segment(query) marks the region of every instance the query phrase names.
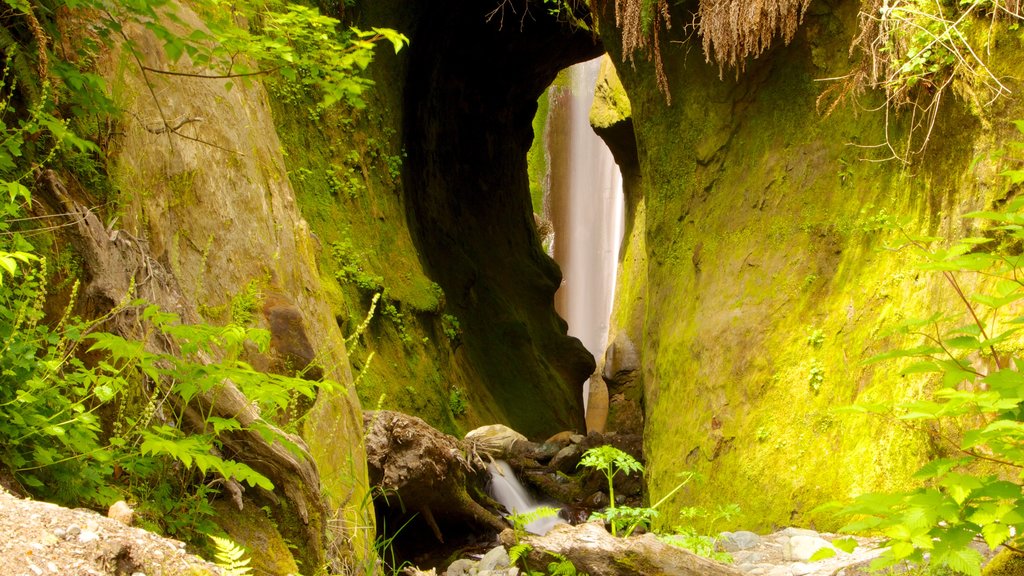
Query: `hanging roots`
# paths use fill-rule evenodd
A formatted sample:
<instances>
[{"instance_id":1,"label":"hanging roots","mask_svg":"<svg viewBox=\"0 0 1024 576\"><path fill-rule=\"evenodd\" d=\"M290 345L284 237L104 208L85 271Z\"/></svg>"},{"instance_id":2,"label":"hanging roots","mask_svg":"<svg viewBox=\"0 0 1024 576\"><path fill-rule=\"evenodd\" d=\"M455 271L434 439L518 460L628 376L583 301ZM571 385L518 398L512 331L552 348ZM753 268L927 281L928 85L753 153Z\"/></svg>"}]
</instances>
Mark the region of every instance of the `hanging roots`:
<instances>
[{"instance_id":1,"label":"hanging roots","mask_svg":"<svg viewBox=\"0 0 1024 576\"><path fill-rule=\"evenodd\" d=\"M746 58L759 55L769 48L773 38L778 34L787 44L791 41L802 20L810 0L700 0L696 16L696 27L701 38L706 59L719 65L721 73L726 68L734 68L738 74L743 70ZM660 48L660 34L671 27L668 0L615 0L615 21L622 34L624 58L632 62L637 50L646 53L648 61L654 62L658 86L670 104L671 100Z\"/></svg>"},{"instance_id":2,"label":"hanging roots","mask_svg":"<svg viewBox=\"0 0 1024 576\"><path fill-rule=\"evenodd\" d=\"M663 26L667 30L671 28L671 22L667 0L615 0L615 23L622 33L623 52L624 58L632 62L637 51L646 53L648 61L654 61L658 88L665 95L667 103L671 103L671 97L660 50L660 31Z\"/></svg>"},{"instance_id":3,"label":"hanging roots","mask_svg":"<svg viewBox=\"0 0 1024 576\"><path fill-rule=\"evenodd\" d=\"M787 45L792 39L802 20L810 0L701 0L698 10L698 27L706 59L719 65L720 73L727 67L734 68L737 74L742 73L747 57L757 57L770 47L773 38L777 33Z\"/></svg>"}]
</instances>

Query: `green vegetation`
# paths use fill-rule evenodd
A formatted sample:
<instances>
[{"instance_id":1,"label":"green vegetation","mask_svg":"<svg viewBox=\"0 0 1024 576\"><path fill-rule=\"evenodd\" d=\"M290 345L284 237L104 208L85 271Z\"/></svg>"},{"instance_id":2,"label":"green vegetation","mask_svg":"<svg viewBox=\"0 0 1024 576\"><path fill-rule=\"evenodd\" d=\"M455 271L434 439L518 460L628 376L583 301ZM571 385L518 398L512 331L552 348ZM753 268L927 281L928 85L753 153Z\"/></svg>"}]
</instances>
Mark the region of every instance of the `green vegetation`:
<instances>
[{"instance_id":1,"label":"green vegetation","mask_svg":"<svg viewBox=\"0 0 1024 576\"><path fill-rule=\"evenodd\" d=\"M930 436L939 453L913 476L921 486L911 491L864 494L842 510L844 514L857 516L844 530L884 533L887 550L873 565L881 568L904 561L921 562L927 552L932 565L941 565L971 576L980 576L981 554L969 545L978 536L994 549L1002 545L1019 550L1024 526L1024 497L1019 470L1024 467L1024 377L1019 370L1022 345L1019 301L1024 300L1024 259L1019 250L1024 237L1024 198L1014 198L998 209L975 212L965 215L981 223L979 235L965 237L944 247L939 238L905 235L906 247L922 255L921 270L939 272L965 308L965 314L937 313L925 318L907 318L891 330L917 340L917 344L877 354L869 362L903 359L900 375L934 374L937 386L929 399L892 403L857 403L852 409L889 418L911 429L917 429ZM1003 175L1020 183L1024 172L1014 168ZM1017 124L1024 134L1024 123Z\"/></svg>"},{"instance_id":2,"label":"green vegetation","mask_svg":"<svg viewBox=\"0 0 1024 576\"><path fill-rule=\"evenodd\" d=\"M453 388L449 393L448 398L448 403L449 409L454 417L458 418L464 416L467 410L467 402L461 389L457 388Z\"/></svg>"},{"instance_id":3,"label":"green vegetation","mask_svg":"<svg viewBox=\"0 0 1024 576\"><path fill-rule=\"evenodd\" d=\"M722 563L729 563L733 561L730 553L716 549L717 538L706 534L716 534L715 526L718 521L727 521L739 515L740 509L737 504L721 505L713 512L697 507L689 507L681 510L679 517L685 523L673 526L670 533L658 535L659 539L667 543L683 548L703 557L709 558ZM702 534L692 525L698 520L702 521L706 535Z\"/></svg>"},{"instance_id":4,"label":"green vegetation","mask_svg":"<svg viewBox=\"0 0 1024 576\"><path fill-rule=\"evenodd\" d=\"M211 535L210 537L214 544L215 550L214 558L217 565L224 570L225 576L246 576L252 573L252 568L249 566L250 560L245 557L245 550L229 539Z\"/></svg>"},{"instance_id":5,"label":"green vegetation","mask_svg":"<svg viewBox=\"0 0 1024 576\"><path fill-rule=\"evenodd\" d=\"M509 557L513 565L520 564L526 576L587 576L587 574L578 572L574 564L563 555L548 551L544 551L545 555L551 558L546 571L539 571L531 569L528 560L529 555L533 548L528 544L521 541L526 532L526 526L540 519L553 517L558 514L559 509L545 506L540 506L531 512L525 513L512 513L506 518L513 524L514 544L508 549Z\"/></svg>"},{"instance_id":6,"label":"green vegetation","mask_svg":"<svg viewBox=\"0 0 1024 576\"><path fill-rule=\"evenodd\" d=\"M337 106L311 117L309 110L316 106L317 98L307 90L286 90L271 85L271 105L282 142L287 168L301 213L320 242L318 265L331 308L345 334L360 333L348 346L362 348L351 355L353 371L359 374L355 389L363 406L375 406L383 396L382 408L416 414L440 430L456 434L475 425L474 409L466 405L449 403L452 387L467 391L473 384L462 368L465 360L453 356L463 337L457 311L449 308L444 290L429 277L420 259L407 223L401 176L405 153L400 135L402 99L400 91L371 89L364 93L365 107ZM369 70L369 76L382 88L400 85L395 62L389 55L387 60ZM363 330L355 329L376 294L378 312ZM333 167L333 180L324 170L325 165Z\"/></svg>"},{"instance_id":7,"label":"green vegetation","mask_svg":"<svg viewBox=\"0 0 1024 576\"><path fill-rule=\"evenodd\" d=\"M644 472L643 465L630 455L610 445L603 445L587 450L578 465L600 471L607 479L609 502L609 508L600 517L609 521L612 535L616 535L619 528L626 526L634 526L644 520L648 515L643 513L634 514L632 510L620 511L616 503L614 489L614 476L621 471L627 474Z\"/></svg>"},{"instance_id":8,"label":"green vegetation","mask_svg":"<svg viewBox=\"0 0 1024 576\"><path fill-rule=\"evenodd\" d=\"M248 464L226 439L246 435L256 441L276 443L301 458L303 450L271 422L288 420L296 426L295 403L335 389L331 381L313 382L258 372L242 359L243 354L266 354L270 333L247 327L258 321L265 278L249 282L227 306L199 307L231 325L188 324L135 297L134 287L99 318L78 319L78 278L87 273L72 247L58 246L48 223L30 218L31 188L52 170L74 196L84 184L88 202L116 235L119 204L113 193L138 194L112 187L106 165L121 117L118 87L110 88L92 66L102 57L122 49L128 74L141 76L150 87L155 76L266 81L297 86L316 97L318 110L364 105L361 95L372 83L362 75L378 42L389 41L397 51L406 39L392 30L351 30L311 8L288 2L220 2L216 0L189 3L209 27L188 27L169 1L142 2L58 1L40 5L20 0L4 0L0 97L0 441L0 465L35 496L73 506L104 508L118 498L135 502L139 524L206 548L209 534L218 533L211 502L226 487L246 485L270 492L276 488L270 478ZM142 46L134 42L128 26L141 26L156 38L172 65L167 69L150 67ZM228 416L215 409L220 398L237 395L237 388L253 411ZM194 172L171 177L172 203L190 200ZM147 131L187 139L178 120L163 117ZM219 545L235 574L248 572L236 551ZM83 19L80 27L50 20L53 15ZM214 244L212 236L204 241L203 268ZM154 281L148 269L134 279L141 285ZM201 277L194 286L197 300L204 293ZM187 55L189 68L174 68ZM94 302L80 309L97 312ZM276 519L290 521L285 510Z\"/></svg>"}]
</instances>

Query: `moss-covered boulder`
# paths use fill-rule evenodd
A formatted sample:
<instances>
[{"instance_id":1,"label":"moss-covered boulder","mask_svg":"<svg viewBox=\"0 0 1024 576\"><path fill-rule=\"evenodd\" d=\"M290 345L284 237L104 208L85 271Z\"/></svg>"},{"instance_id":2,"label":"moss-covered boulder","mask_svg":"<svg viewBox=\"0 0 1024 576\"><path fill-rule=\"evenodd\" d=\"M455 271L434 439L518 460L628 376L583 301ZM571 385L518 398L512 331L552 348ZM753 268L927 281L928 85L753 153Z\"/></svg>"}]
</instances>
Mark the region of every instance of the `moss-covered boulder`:
<instances>
[{"instance_id":1,"label":"moss-covered boulder","mask_svg":"<svg viewBox=\"0 0 1024 576\"><path fill-rule=\"evenodd\" d=\"M1024 555L1008 549L1004 549L991 560L989 562L982 571L982 576L1020 576L1024 575Z\"/></svg>"}]
</instances>

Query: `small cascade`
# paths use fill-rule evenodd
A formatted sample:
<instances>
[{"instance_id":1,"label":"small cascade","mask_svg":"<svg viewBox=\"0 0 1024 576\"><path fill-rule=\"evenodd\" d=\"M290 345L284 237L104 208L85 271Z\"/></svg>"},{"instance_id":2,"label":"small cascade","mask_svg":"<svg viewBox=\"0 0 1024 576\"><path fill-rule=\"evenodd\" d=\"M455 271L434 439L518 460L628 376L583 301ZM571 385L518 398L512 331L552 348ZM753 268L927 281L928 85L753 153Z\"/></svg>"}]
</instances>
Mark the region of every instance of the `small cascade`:
<instances>
[{"instance_id":1,"label":"small cascade","mask_svg":"<svg viewBox=\"0 0 1024 576\"><path fill-rule=\"evenodd\" d=\"M491 477L490 492L492 497L506 508L510 513L521 514L531 513L541 506L557 507L557 503L546 503L536 501L521 483L508 463L502 460L494 460L488 467ZM565 521L556 516L538 518L524 527L528 532L539 535L544 535L556 524L565 523Z\"/></svg>"},{"instance_id":2,"label":"small cascade","mask_svg":"<svg viewBox=\"0 0 1024 576\"><path fill-rule=\"evenodd\" d=\"M554 230L553 256L562 269L564 281L555 298L556 309L568 323L570 335L577 337L596 358L601 358L606 347L615 286L619 250L624 228L622 178L610 150L590 126L589 117L600 67L600 58L576 65L569 69L571 84L568 88L552 88L547 142L550 171L547 205ZM584 392L584 403L588 397L588 385Z\"/></svg>"}]
</instances>

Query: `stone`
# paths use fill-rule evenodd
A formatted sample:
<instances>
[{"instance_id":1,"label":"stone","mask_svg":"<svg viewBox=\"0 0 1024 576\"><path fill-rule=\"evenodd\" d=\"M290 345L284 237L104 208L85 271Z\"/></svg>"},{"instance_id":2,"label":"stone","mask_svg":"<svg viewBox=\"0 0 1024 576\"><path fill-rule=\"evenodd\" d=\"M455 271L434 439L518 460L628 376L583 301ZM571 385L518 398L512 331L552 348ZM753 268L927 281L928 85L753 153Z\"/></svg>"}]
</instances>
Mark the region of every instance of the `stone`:
<instances>
[{"instance_id":1,"label":"stone","mask_svg":"<svg viewBox=\"0 0 1024 576\"><path fill-rule=\"evenodd\" d=\"M640 367L639 355L635 346L627 334L623 332L619 332L608 346L605 353L605 361L603 367L602 376L609 385L609 390L617 392L619 388L633 379Z\"/></svg>"},{"instance_id":2,"label":"stone","mask_svg":"<svg viewBox=\"0 0 1024 576\"><path fill-rule=\"evenodd\" d=\"M134 511L124 500L119 500L110 506L107 513L108 518L110 518L120 522L128 526L132 526L134 519Z\"/></svg>"},{"instance_id":3,"label":"stone","mask_svg":"<svg viewBox=\"0 0 1024 576\"><path fill-rule=\"evenodd\" d=\"M764 556L762 553L750 550L740 550L732 553L735 564L757 564L761 562Z\"/></svg>"},{"instance_id":4,"label":"stone","mask_svg":"<svg viewBox=\"0 0 1024 576\"><path fill-rule=\"evenodd\" d=\"M735 532L721 532L718 543L722 550L729 552L736 552L744 550L749 550L758 546L761 542L760 536L755 533L748 531L739 531Z\"/></svg>"},{"instance_id":5,"label":"stone","mask_svg":"<svg viewBox=\"0 0 1024 576\"><path fill-rule=\"evenodd\" d=\"M583 452L581 448L578 444L570 444L559 451L551 460L549 464L549 468L568 474L574 473L582 457Z\"/></svg>"},{"instance_id":6,"label":"stone","mask_svg":"<svg viewBox=\"0 0 1024 576\"><path fill-rule=\"evenodd\" d=\"M790 565L790 570L793 576L805 576L812 573L816 571L816 566L813 564L798 562Z\"/></svg>"},{"instance_id":7,"label":"stone","mask_svg":"<svg viewBox=\"0 0 1024 576\"><path fill-rule=\"evenodd\" d=\"M478 453L487 455L493 458L504 459L510 454L514 445L521 442L527 442L527 438L523 435L507 426L498 424L479 427L465 434L465 441L475 447Z\"/></svg>"},{"instance_id":8,"label":"stone","mask_svg":"<svg viewBox=\"0 0 1024 576\"><path fill-rule=\"evenodd\" d=\"M471 576L471 575L476 567L476 562L468 559L459 559L454 562L448 567L446 573L445 571L446 576Z\"/></svg>"},{"instance_id":9,"label":"stone","mask_svg":"<svg viewBox=\"0 0 1024 576\"><path fill-rule=\"evenodd\" d=\"M790 527L788 527L774 534L776 536L789 538L795 536L818 536L818 532L810 529L805 529Z\"/></svg>"},{"instance_id":10,"label":"stone","mask_svg":"<svg viewBox=\"0 0 1024 576\"><path fill-rule=\"evenodd\" d=\"M507 552L503 546L497 546L485 554L477 564L477 572L500 570L504 570L511 566L511 561Z\"/></svg>"},{"instance_id":11,"label":"stone","mask_svg":"<svg viewBox=\"0 0 1024 576\"><path fill-rule=\"evenodd\" d=\"M83 544L95 541L99 539L99 533L89 530L82 530L78 535L78 541Z\"/></svg>"},{"instance_id":12,"label":"stone","mask_svg":"<svg viewBox=\"0 0 1024 576\"><path fill-rule=\"evenodd\" d=\"M797 535L790 538L783 550L783 556L786 561L793 562L803 562L807 561L816 553L823 548L827 548L836 550L831 543L817 535L813 536L809 535Z\"/></svg>"}]
</instances>

